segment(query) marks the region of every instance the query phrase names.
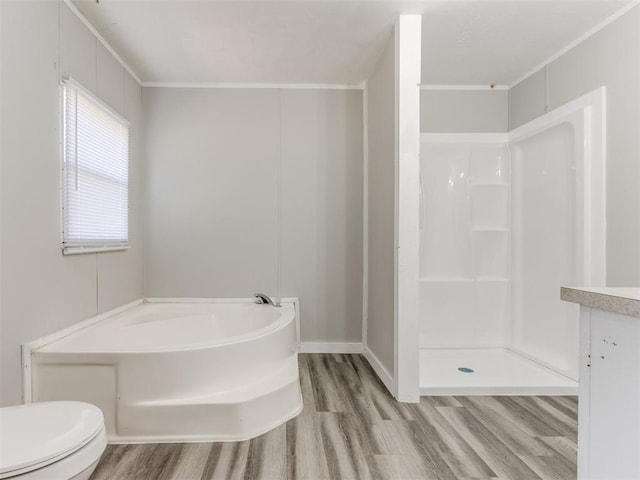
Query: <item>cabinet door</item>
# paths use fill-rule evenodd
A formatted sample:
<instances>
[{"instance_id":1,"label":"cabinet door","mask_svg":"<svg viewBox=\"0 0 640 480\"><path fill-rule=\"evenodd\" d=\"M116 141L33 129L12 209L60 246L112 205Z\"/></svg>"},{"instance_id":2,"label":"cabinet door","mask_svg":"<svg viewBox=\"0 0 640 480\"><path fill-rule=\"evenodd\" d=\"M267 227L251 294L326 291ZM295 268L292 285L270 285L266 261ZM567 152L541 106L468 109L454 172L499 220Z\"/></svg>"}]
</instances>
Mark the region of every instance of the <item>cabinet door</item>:
<instances>
[{"instance_id":1,"label":"cabinet door","mask_svg":"<svg viewBox=\"0 0 640 480\"><path fill-rule=\"evenodd\" d=\"M591 310L589 342L590 346L590 379L588 405L588 418L585 426L580 418L580 428L588 428L588 449L586 453L588 464L588 478L615 479L623 479L640 478L640 319L597 310ZM581 403L583 400L583 388L581 388ZM580 444L580 454L584 453Z\"/></svg>"}]
</instances>

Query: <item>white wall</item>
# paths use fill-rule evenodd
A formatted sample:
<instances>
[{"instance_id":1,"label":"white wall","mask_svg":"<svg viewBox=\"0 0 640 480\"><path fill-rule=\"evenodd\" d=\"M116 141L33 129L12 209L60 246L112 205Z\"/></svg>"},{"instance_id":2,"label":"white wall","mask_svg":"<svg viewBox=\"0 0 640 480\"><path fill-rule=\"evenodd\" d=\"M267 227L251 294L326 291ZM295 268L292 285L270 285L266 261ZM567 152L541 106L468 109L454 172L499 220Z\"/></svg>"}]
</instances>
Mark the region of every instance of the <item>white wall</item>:
<instances>
[{"instance_id":1,"label":"white wall","mask_svg":"<svg viewBox=\"0 0 640 480\"><path fill-rule=\"evenodd\" d=\"M145 195L146 215L145 295L155 297L247 297L258 290L274 295L276 286L277 204L277 171L279 140L278 94L277 90L260 90L144 88L145 147L147 171Z\"/></svg>"},{"instance_id":2,"label":"white wall","mask_svg":"<svg viewBox=\"0 0 640 480\"><path fill-rule=\"evenodd\" d=\"M144 88L147 173L146 203L146 295L168 297L248 297L259 290L275 297L277 293L278 214L278 171L282 171L282 296L300 296L302 341L352 342L361 340L362 272L362 92L353 90L205 89ZM280 104L282 108L282 132L280 128ZM282 147L282 165L278 164Z\"/></svg>"},{"instance_id":3,"label":"white wall","mask_svg":"<svg viewBox=\"0 0 640 480\"><path fill-rule=\"evenodd\" d=\"M422 132L454 133L459 132L466 133L507 132L509 121L508 90L421 90L420 101L420 126Z\"/></svg>"},{"instance_id":4,"label":"white wall","mask_svg":"<svg viewBox=\"0 0 640 480\"><path fill-rule=\"evenodd\" d=\"M1 114L2 118L1 143L1 246L0 299L2 342L1 405L18 404L21 398L20 344L26 342L142 296L142 215L141 192L142 168L140 145L141 88L63 3L48 1L3 1L1 23ZM110 253L63 256L60 247L60 163L58 143L59 127L59 78L62 73L71 75L131 121L130 194L130 250Z\"/></svg>"},{"instance_id":5,"label":"white wall","mask_svg":"<svg viewBox=\"0 0 640 480\"><path fill-rule=\"evenodd\" d=\"M510 89L509 94L509 130L514 129L548 112L546 97L546 74L545 69L542 69L527 78Z\"/></svg>"},{"instance_id":6,"label":"white wall","mask_svg":"<svg viewBox=\"0 0 640 480\"><path fill-rule=\"evenodd\" d=\"M299 296L301 300L302 341L331 342L360 342L362 338L363 229L363 139L362 92L333 90L282 90L283 216L283 295L288 296Z\"/></svg>"},{"instance_id":7,"label":"white wall","mask_svg":"<svg viewBox=\"0 0 640 480\"><path fill-rule=\"evenodd\" d=\"M510 104L511 130L544 113L547 106L551 110L603 85L607 86L607 285L612 286L640 286L640 182L640 5L548 65L546 73L542 70L513 88L510 93Z\"/></svg>"},{"instance_id":8,"label":"white wall","mask_svg":"<svg viewBox=\"0 0 640 480\"><path fill-rule=\"evenodd\" d=\"M367 87L368 135L368 277L367 346L392 376L394 367L395 255L394 249L395 209L395 71L395 36L391 35L390 40L369 79Z\"/></svg>"}]
</instances>

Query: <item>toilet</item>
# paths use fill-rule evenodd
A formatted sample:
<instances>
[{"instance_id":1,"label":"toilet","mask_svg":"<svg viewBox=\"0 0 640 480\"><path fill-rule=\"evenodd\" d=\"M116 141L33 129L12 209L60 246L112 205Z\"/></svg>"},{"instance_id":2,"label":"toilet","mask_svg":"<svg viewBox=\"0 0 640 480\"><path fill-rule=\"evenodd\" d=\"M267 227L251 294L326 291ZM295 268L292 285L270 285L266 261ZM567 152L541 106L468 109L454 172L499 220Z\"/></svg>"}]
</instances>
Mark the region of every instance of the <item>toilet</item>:
<instances>
[{"instance_id":1,"label":"toilet","mask_svg":"<svg viewBox=\"0 0 640 480\"><path fill-rule=\"evenodd\" d=\"M106 436L103 415L100 409L88 403L69 401L55 401L0 408L0 479L25 480L86 480L93 472L106 446Z\"/></svg>"}]
</instances>

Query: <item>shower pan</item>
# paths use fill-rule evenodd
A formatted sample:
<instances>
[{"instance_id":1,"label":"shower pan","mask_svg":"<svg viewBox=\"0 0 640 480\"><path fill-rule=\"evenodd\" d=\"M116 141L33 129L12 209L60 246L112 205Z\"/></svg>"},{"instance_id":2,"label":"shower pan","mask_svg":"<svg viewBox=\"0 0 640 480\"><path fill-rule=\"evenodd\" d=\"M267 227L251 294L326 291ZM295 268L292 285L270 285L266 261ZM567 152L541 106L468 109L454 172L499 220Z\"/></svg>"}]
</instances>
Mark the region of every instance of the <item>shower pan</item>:
<instances>
[{"instance_id":1,"label":"shower pan","mask_svg":"<svg viewBox=\"0 0 640 480\"><path fill-rule=\"evenodd\" d=\"M604 87L559 108L511 132L502 134L422 134L421 147L420 276L419 280L420 324L420 395L487 394L576 394L577 390L578 309L559 300L561 285L602 286L605 282L605 167Z\"/></svg>"}]
</instances>

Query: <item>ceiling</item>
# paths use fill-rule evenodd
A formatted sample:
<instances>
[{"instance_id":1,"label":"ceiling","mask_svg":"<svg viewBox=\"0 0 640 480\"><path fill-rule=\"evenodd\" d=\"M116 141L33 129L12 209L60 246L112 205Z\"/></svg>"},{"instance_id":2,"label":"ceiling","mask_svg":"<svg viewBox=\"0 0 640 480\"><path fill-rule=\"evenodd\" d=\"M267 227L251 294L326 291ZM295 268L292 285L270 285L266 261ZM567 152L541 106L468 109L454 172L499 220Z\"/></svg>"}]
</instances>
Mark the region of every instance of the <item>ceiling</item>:
<instances>
[{"instance_id":1,"label":"ceiling","mask_svg":"<svg viewBox=\"0 0 640 480\"><path fill-rule=\"evenodd\" d=\"M472 0L425 0L418 2L372 0L358 1L349 0L231 1L207 0L99 0L72 0L75 5L139 76L145 82L212 83L283 83L358 84L368 77L393 30L394 23L400 13L419 13L423 15L422 40L422 84L509 84L625 6L633 0Z\"/></svg>"}]
</instances>

